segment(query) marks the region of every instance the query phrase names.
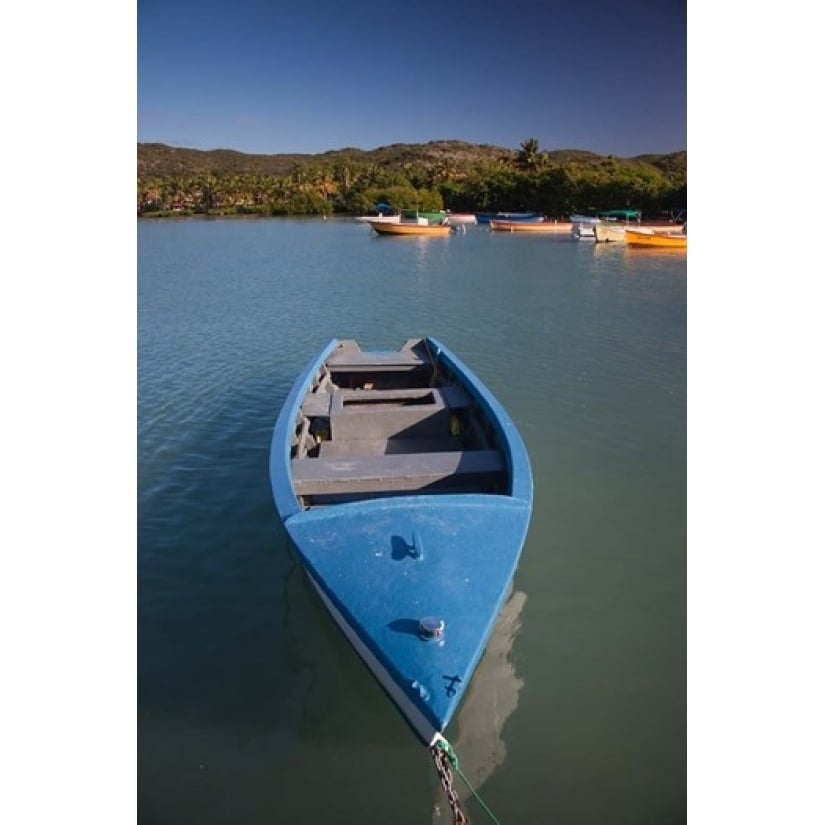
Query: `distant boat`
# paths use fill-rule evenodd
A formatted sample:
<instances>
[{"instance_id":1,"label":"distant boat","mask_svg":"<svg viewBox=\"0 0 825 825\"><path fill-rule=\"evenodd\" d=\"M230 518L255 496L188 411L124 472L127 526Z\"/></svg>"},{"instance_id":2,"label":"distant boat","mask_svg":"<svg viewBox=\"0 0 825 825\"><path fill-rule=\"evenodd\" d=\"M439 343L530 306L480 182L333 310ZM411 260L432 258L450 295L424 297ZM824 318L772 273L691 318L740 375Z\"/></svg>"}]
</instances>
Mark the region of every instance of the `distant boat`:
<instances>
[{"instance_id":1,"label":"distant boat","mask_svg":"<svg viewBox=\"0 0 825 825\"><path fill-rule=\"evenodd\" d=\"M459 213L447 212L445 222L452 226L465 225L474 225L478 223L476 215L472 213Z\"/></svg>"},{"instance_id":2,"label":"distant boat","mask_svg":"<svg viewBox=\"0 0 825 825\"><path fill-rule=\"evenodd\" d=\"M361 222L377 221L391 223L398 223L402 216L390 205L382 202L376 204L370 212L365 215L357 216L355 220Z\"/></svg>"},{"instance_id":3,"label":"distant boat","mask_svg":"<svg viewBox=\"0 0 825 825\"><path fill-rule=\"evenodd\" d=\"M302 370L286 399L274 427L270 457L270 479L276 509L310 581L332 617L420 741L433 748L458 709L508 595L525 540L532 511L533 481L526 448L509 414L473 372L440 342L430 337L408 340L400 350L362 351L356 341L332 339Z\"/></svg>"},{"instance_id":4,"label":"distant boat","mask_svg":"<svg viewBox=\"0 0 825 825\"><path fill-rule=\"evenodd\" d=\"M435 224L400 221L395 223L385 222L378 220L370 220L369 224L376 233L384 235L433 236L448 236L454 229L447 224Z\"/></svg>"},{"instance_id":5,"label":"distant boat","mask_svg":"<svg viewBox=\"0 0 825 825\"><path fill-rule=\"evenodd\" d=\"M567 231L567 224L560 225L549 221L535 221L491 220L489 224L491 231L499 231L531 233L559 234Z\"/></svg>"},{"instance_id":6,"label":"distant boat","mask_svg":"<svg viewBox=\"0 0 825 825\"><path fill-rule=\"evenodd\" d=\"M581 239L595 239L595 227L599 221L597 217L574 214L570 215L571 235L578 240Z\"/></svg>"},{"instance_id":7,"label":"distant boat","mask_svg":"<svg viewBox=\"0 0 825 825\"><path fill-rule=\"evenodd\" d=\"M594 235L597 242L605 242L626 243L625 232L626 227L622 225L599 223L594 226Z\"/></svg>"},{"instance_id":8,"label":"distant boat","mask_svg":"<svg viewBox=\"0 0 825 825\"><path fill-rule=\"evenodd\" d=\"M476 213L477 224L489 224L492 220L501 221L520 221L541 222L545 221L545 217L542 213L532 212L505 212L487 213L484 212L480 213Z\"/></svg>"},{"instance_id":9,"label":"distant boat","mask_svg":"<svg viewBox=\"0 0 825 825\"><path fill-rule=\"evenodd\" d=\"M637 210L621 209L615 209L597 213L598 221L594 228L596 242L612 242L625 243L625 230L633 221L633 226L638 228L641 220L641 212Z\"/></svg>"},{"instance_id":10,"label":"distant boat","mask_svg":"<svg viewBox=\"0 0 825 825\"><path fill-rule=\"evenodd\" d=\"M625 229L625 235L626 243L632 247L661 248L687 248L686 223L680 231L657 231L650 229Z\"/></svg>"}]
</instances>

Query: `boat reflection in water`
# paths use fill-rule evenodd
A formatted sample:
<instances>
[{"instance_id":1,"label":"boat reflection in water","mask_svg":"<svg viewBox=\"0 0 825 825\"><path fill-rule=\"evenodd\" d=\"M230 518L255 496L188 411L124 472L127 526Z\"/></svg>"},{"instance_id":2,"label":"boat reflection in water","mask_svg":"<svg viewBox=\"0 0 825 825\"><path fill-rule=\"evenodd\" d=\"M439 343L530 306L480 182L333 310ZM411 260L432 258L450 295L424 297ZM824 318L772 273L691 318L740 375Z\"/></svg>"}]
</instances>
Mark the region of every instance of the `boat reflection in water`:
<instances>
[{"instance_id":1,"label":"boat reflection in water","mask_svg":"<svg viewBox=\"0 0 825 825\"><path fill-rule=\"evenodd\" d=\"M527 596L524 592L512 590L502 609L453 726L453 735L449 737L458 759L458 767L476 791L506 759L506 746L502 734L505 723L518 705L520 691L525 683L518 676L510 655L516 637L521 627L521 616ZM433 825L442 825L452 821L452 815L439 782L433 807ZM472 794L455 769L453 775L453 788L463 802ZM439 781L433 771L434 783Z\"/></svg>"}]
</instances>

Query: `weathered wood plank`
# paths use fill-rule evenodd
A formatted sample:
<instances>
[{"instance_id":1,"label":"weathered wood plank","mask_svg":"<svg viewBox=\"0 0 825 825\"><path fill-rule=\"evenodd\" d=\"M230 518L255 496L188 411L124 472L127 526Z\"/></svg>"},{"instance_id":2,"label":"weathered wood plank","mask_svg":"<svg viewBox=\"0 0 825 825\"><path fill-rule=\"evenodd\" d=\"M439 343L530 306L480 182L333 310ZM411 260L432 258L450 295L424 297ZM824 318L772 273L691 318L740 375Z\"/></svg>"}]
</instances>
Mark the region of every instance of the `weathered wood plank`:
<instances>
[{"instance_id":1,"label":"weathered wood plank","mask_svg":"<svg viewBox=\"0 0 825 825\"><path fill-rule=\"evenodd\" d=\"M460 438L449 436L444 437L426 438L359 439L340 442L332 441L323 441L319 448L319 457L324 458L345 457L349 458L402 454L461 451L463 446Z\"/></svg>"},{"instance_id":2,"label":"weathered wood plank","mask_svg":"<svg viewBox=\"0 0 825 825\"><path fill-rule=\"evenodd\" d=\"M330 414L330 406L333 395L330 393L323 392L319 393L314 393L306 396L303 401L301 407L302 414L308 417L328 417Z\"/></svg>"},{"instance_id":3,"label":"weathered wood plank","mask_svg":"<svg viewBox=\"0 0 825 825\"><path fill-rule=\"evenodd\" d=\"M389 369L413 369L427 366L428 362L410 350L405 350L382 352L367 352L342 350L332 354L327 361L327 367L332 371L383 371Z\"/></svg>"},{"instance_id":4,"label":"weathered wood plank","mask_svg":"<svg viewBox=\"0 0 825 825\"><path fill-rule=\"evenodd\" d=\"M420 489L452 477L503 472L507 468L502 454L494 450L472 450L465 451L401 454L353 458L310 458L296 459L291 462L293 487L298 495Z\"/></svg>"}]
</instances>

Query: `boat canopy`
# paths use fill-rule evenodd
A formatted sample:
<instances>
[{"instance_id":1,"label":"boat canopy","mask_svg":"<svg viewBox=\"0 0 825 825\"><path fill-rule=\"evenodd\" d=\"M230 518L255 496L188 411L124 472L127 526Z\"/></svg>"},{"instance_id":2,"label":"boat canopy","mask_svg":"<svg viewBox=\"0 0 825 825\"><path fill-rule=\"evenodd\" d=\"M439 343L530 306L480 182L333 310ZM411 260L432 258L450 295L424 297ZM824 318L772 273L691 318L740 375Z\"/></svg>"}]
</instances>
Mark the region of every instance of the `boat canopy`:
<instances>
[{"instance_id":1,"label":"boat canopy","mask_svg":"<svg viewBox=\"0 0 825 825\"><path fill-rule=\"evenodd\" d=\"M631 210L615 209L598 212L598 217L610 220L612 219L619 220L632 220L641 221L641 212L638 210Z\"/></svg>"}]
</instances>

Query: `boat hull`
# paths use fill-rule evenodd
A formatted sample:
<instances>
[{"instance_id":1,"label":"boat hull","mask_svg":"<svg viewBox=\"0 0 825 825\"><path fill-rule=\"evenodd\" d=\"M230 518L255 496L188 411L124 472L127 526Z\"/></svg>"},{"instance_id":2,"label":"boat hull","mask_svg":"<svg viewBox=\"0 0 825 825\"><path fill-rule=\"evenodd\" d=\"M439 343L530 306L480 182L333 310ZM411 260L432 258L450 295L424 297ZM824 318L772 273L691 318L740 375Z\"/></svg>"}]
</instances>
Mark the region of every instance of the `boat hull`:
<instances>
[{"instance_id":1,"label":"boat hull","mask_svg":"<svg viewBox=\"0 0 825 825\"><path fill-rule=\"evenodd\" d=\"M452 226L471 225L476 225L478 222L475 214L463 213L448 213L445 219L446 223Z\"/></svg>"},{"instance_id":2,"label":"boat hull","mask_svg":"<svg viewBox=\"0 0 825 825\"><path fill-rule=\"evenodd\" d=\"M369 221L370 225L375 232L382 235L397 236L423 236L444 237L449 235L452 229L449 225L438 225L411 223L385 223L374 221Z\"/></svg>"},{"instance_id":3,"label":"boat hull","mask_svg":"<svg viewBox=\"0 0 825 825\"><path fill-rule=\"evenodd\" d=\"M438 373L451 375L460 391L487 420L506 469L506 484L495 492L437 490L437 484L395 494L344 496L342 502L310 505L300 492L292 444L311 395L341 346L334 340L304 370L287 398L274 428L270 458L270 477L276 509L306 572L332 617L417 736L428 745L446 728L460 703L508 593L528 529L532 506L532 476L524 445L509 415L471 371L435 339L424 339ZM424 638L420 622L428 617L439 617L446 630L436 638ZM397 353L376 353L368 368L380 375ZM370 398L367 390L345 391L344 395L358 408ZM359 461L348 455L334 463L337 470L349 471ZM387 410L388 417L405 415L403 407ZM355 435L364 435L369 426L356 423ZM336 441L337 420L332 425L332 442Z\"/></svg>"},{"instance_id":4,"label":"boat hull","mask_svg":"<svg viewBox=\"0 0 825 825\"><path fill-rule=\"evenodd\" d=\"M286 531L334 620L422 742L430 745L435 734L443 731L456 711L482 653L507 594L520 554L530 516L522 504L506 499L494 503L460 496L409 496L307 511L286 521ZM418 634L418 622L429 615L443 619L446 629L443 641L423 641ZM415 542L423 550L420 562L408 549ZM347 554L346 569L339 563L342 552Z\"/></svg>"},{"instance_id":5,"label":"boat hull","mask_svg":"<svg viewBox=\"0 0 825 825\"><path fill-rule=\"evenodd\" d=\"M518 213L520 212L499 212L497 213L476 213L476 219L478 224L488 224L495 221L541 222L546 221L544 215L540 213L530 212Z\"/></svg>"},{"instance_id":6,"label":"boat hull","mask_svg":"<svg viewBox=\"0 0 825 825\"><path fill-rule=\"evenodd\" d=\"M625 234L625 238L627 245L635 247L650 248L654 248L687 249L687 234L680 232L666 232L644 231L626 229Z\"/></svg>"},{"instance_id":7,"label":"boat hull","mask_svg":"<svg viewBox=\"0 0 825 825\"><path fill-rule=\"evenodd\" d=\"M533 233L556 234L567 231L567 225L561 225L545 221L520 221L498 220L491 220L489 224L491 231L499 231L529 233Z\"/></svg>"},{"instance_id":8,"label":"boat hull","mask_svg":"<svg viewBox=\"0 0 825 825\"><path fill-rule=\"evenodd\" d=\"M625 232L626 226L620 225L600 223L594 227L595 240L598 242L626 243Z\"/></svg>"},{"instance_id":9,"label":"boat hull","mask_svg":"<svg viewBox=\"0 0 825 825\"><path fill-rule=\"evenodd\" d=\"M595 228L599 222L598 218L589 216L575 215L570 215L571 227L571 233L572 237L578 240L595 240L596 236L595 232Z\"/></svg>"}]
</instances>

